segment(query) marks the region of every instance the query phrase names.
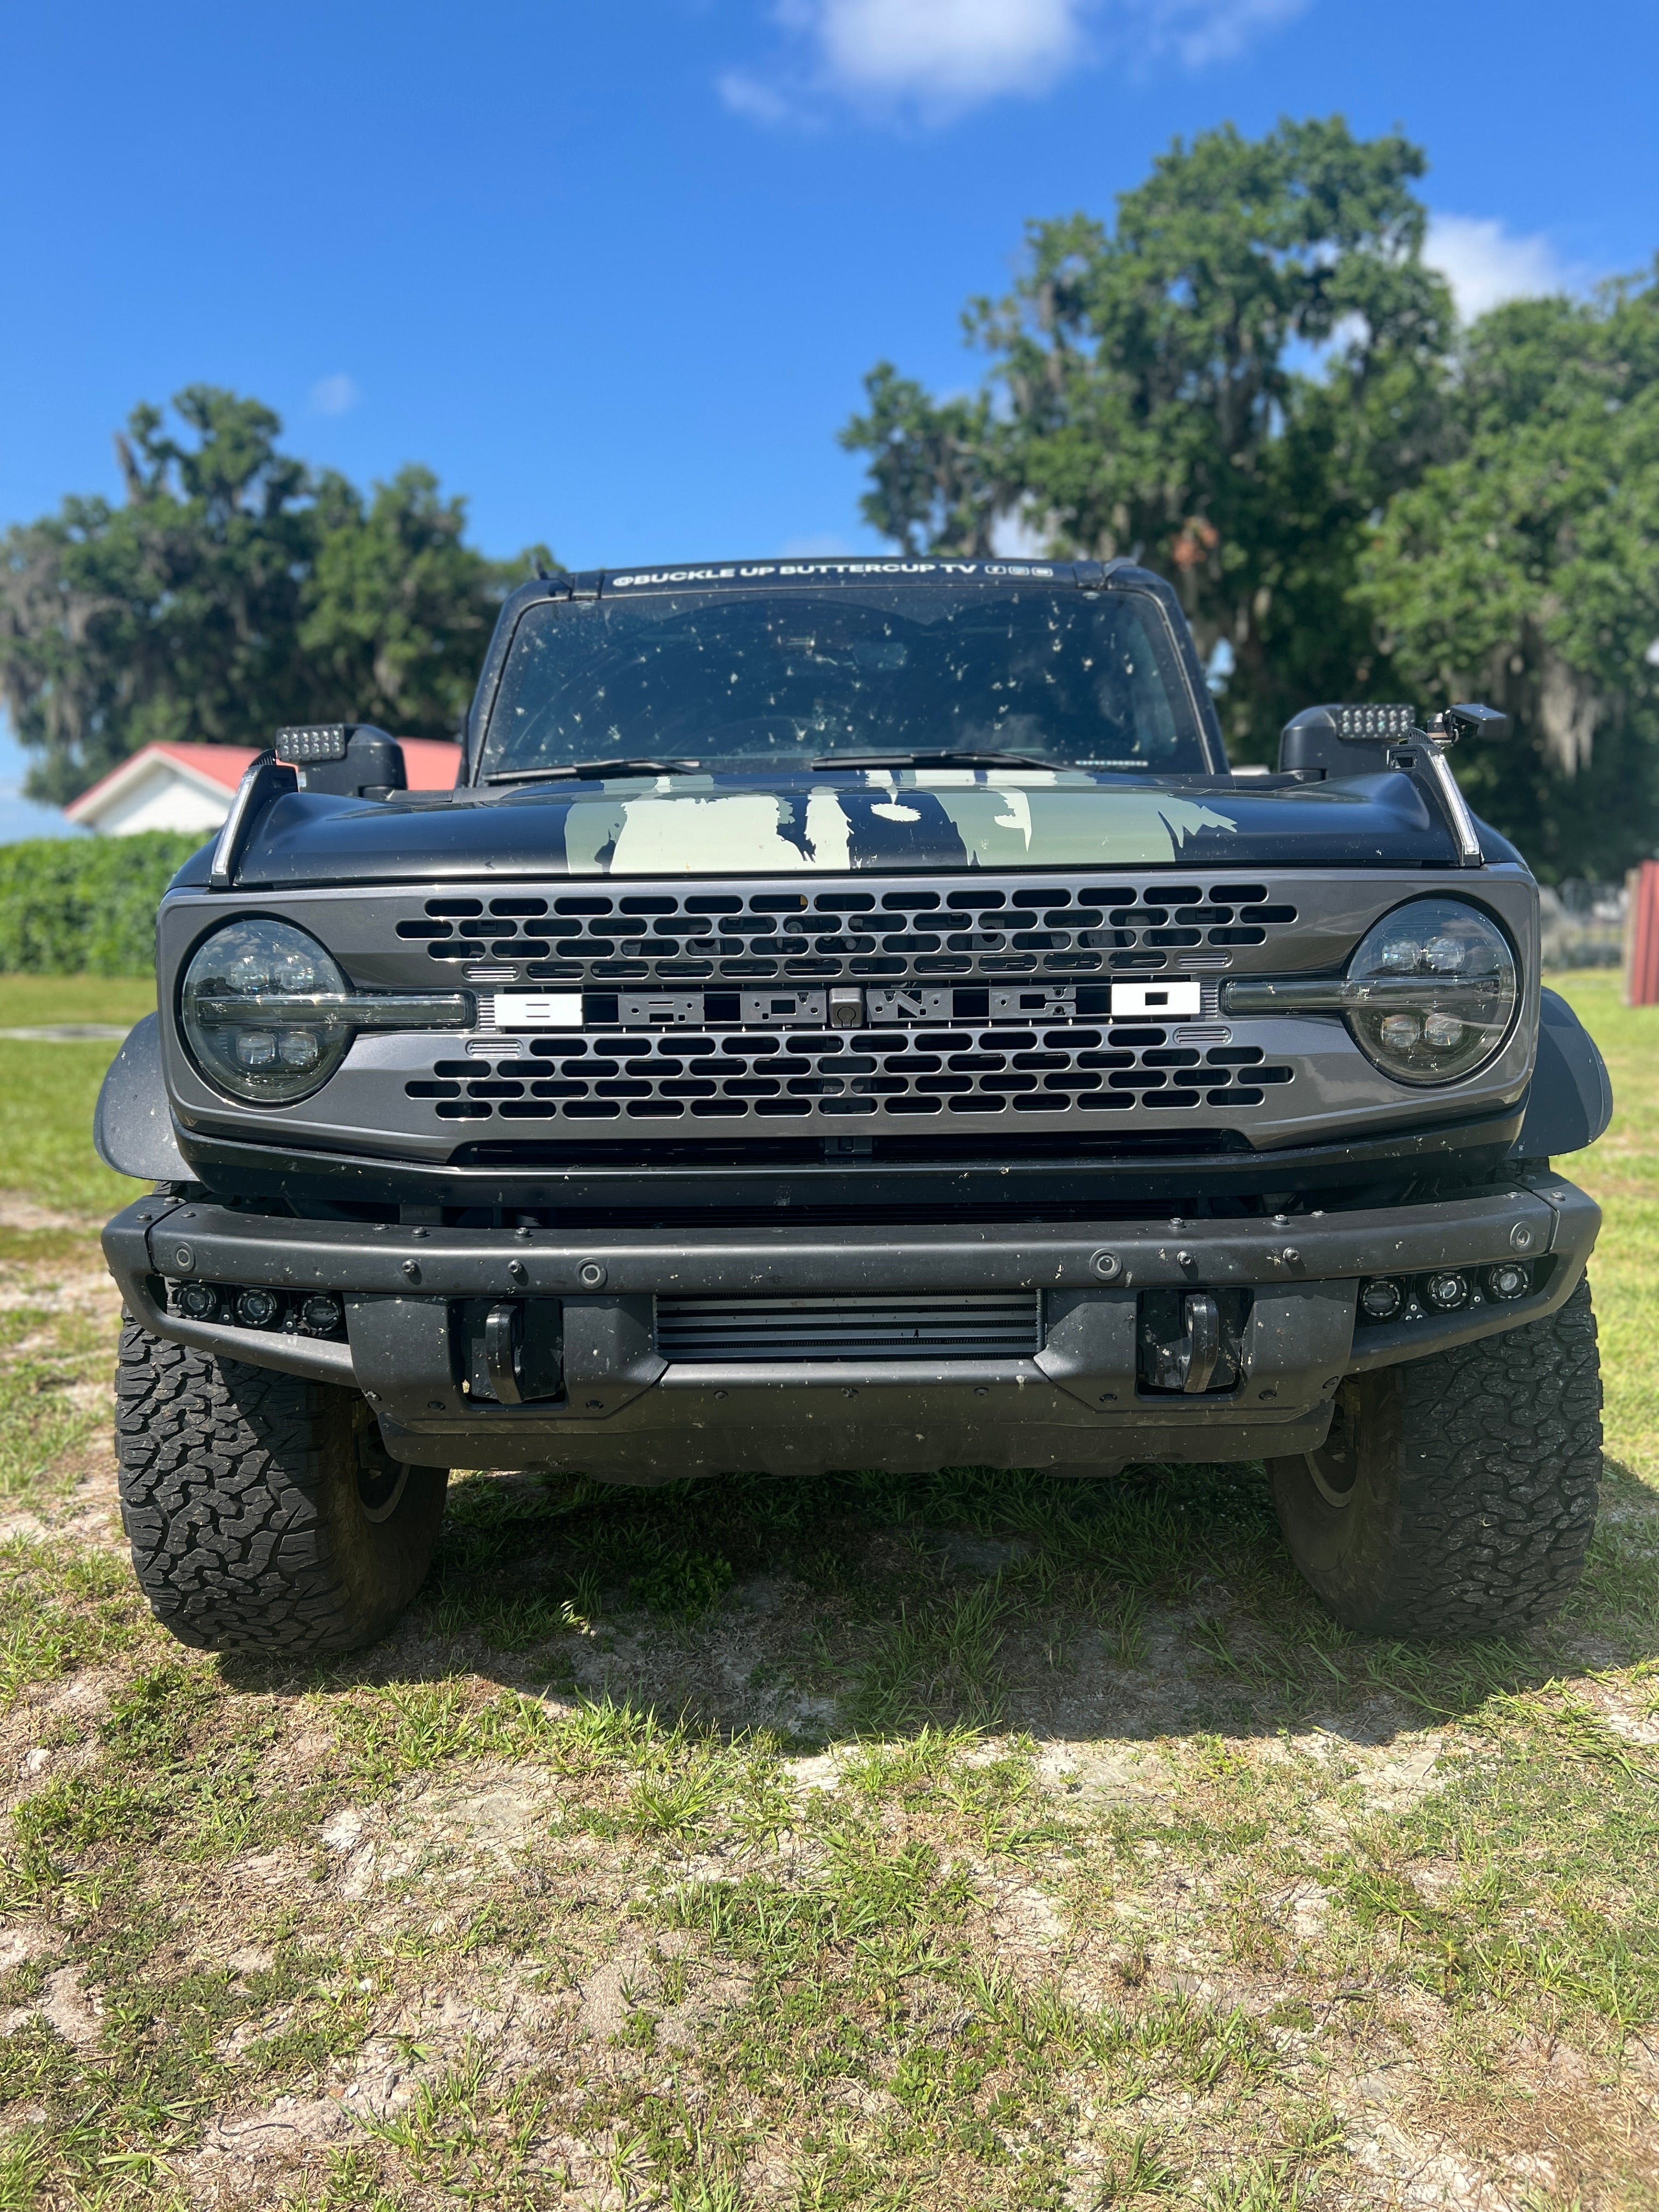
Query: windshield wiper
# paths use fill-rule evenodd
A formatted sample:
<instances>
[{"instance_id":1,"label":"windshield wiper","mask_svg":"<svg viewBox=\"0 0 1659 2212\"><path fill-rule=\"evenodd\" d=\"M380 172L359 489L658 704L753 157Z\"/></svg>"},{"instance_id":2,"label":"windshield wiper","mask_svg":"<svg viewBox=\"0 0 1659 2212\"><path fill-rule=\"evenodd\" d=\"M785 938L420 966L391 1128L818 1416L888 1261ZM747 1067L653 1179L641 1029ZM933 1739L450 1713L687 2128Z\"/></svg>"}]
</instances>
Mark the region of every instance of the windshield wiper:
<instances>
[{"instance_id":1,"label":"windshield wiper","mask_svg":"<svg viewBox=\"0 0 1659 2212\"><path fill-rule=\"evenodd\" d=\"M815 770L842 766L856 768L878 767L1012 767L1051 769L1066 764L1012 751L945 749L925 750L898 750L861 753L839 753L817 758L811 764Z\"/></svg>"},{"instance_id":2,"label":"windshield wiper","mask_svg":"<svg viewBox=\"0 0 1659 2212\"><path fill-rule=\"evenodd\" d=\"M611 759L592 760L547 767L497 771L483 779L489 785L515 781L599 778L631 774L666 774L695 771L702 766L700 761L690 759L661 760L639 757L619 757Z\"/></svg>"}]
</instances>

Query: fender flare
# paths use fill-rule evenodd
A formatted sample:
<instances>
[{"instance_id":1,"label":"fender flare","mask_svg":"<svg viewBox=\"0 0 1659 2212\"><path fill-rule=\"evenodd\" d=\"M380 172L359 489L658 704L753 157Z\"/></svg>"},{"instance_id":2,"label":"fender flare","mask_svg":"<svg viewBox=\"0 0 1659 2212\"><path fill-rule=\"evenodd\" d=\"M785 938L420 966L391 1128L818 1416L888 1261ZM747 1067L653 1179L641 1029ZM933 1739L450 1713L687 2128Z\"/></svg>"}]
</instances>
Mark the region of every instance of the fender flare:
<instances>
[{"instance_id":1,"label":"fender flare","mask_svg":"<svg viewBox=\"0 0 1659 2212\"><path fill-rule=\"evenodd\" d=\"M1511 1150L1513 1158L1543 1160L1581 1151L1601 1135L1610 1121L1613 1104L1610 1079L1600 1051L1569 1004L1547 987L1540 992L1540 1016L1537 1056L1521 1133Z\"/></svg>"},{"instance_id":2,"label":"fender flare","mask_svg":"<svg viewBox=\"0 0 1659 2212\"><path fill-rule=\"evenodd\" d=\"M189 1182L194 1179L179 1149L163 1074L158 1015L153 1013L143 1018L129 1034L106 1074L95 1109L92 1140L103 1164L119 1174L155 1182Z\"/></svg>"}]
</instances>

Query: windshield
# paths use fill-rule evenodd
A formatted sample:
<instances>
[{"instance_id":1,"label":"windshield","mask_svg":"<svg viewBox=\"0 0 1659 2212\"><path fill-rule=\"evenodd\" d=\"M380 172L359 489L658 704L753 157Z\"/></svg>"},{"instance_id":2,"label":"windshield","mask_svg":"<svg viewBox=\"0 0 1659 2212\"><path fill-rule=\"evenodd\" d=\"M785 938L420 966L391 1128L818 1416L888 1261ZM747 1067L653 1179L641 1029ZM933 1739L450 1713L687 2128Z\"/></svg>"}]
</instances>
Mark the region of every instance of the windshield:
<instances>
[{"instance_id":1,"label":"windshield","mask_svg":"<svg viewBox=\"0 0 1659 2212\"><path fill-rule=\"evenodd\" d=\"M1090 593L1048 585L966 589L880 584L856 586L653 594L532 605L519 622L492 713L479 774L484 779L606 759L696 763L705 771L806 769L842 756L1015 753L1043 766L1127 773L1204 774L1209 768L1167 621L1147 593Z\"/></svg>"}]
</instances>

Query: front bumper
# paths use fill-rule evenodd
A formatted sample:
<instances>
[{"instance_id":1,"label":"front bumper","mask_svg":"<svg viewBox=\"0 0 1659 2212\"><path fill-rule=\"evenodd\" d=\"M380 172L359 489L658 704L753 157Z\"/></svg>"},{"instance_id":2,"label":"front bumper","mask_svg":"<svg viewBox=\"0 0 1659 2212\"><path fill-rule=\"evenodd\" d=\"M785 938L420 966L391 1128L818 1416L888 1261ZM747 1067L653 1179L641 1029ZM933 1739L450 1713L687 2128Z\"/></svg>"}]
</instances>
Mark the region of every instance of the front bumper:
<instances>
[{"instance_id":1,"label":"front bumper","mask_svg":"<svg viewBox=\"0 0 1659 2212\"><path fill-rule=\"evenodd\" d=\"M103 1248L131 1312L148 1329L222 1357L363 1390L392 1448L413 1462L504 1468L556 1463L641 1482L743 1467L807 1473L850 1464L906 1471L952 1463L1093 1468L1146 1458L1236 1459L1309 1449L1322 1441L1340 1377L1516 1328L1559 1308L1578 1282L1599 1228L1600 1211L1586 1194L1547 1172L1491 1194L1429 1204L1283 1218L1037 1224L965 1221L957 1227L708 1230L696 1233L519 1231L300 1220L150 1197L131 1205L106 1227ZM941 1291L1041 1293L1041 1346L1029 1357L673 1362L657 1351L653 1305L658 1296L886 1294ZM1141 1292L1168 1288L1250 1293L1240 1375L1233 1389L1190 1396L1147 1392L1137 1379L1137 1315ZM560 1398L510 1406L470 1396L456 1329L462 1301L560 1301L565 1388ZM1484 1267L1521 1255L1534 1267L1534 1288L1523 1298L1356 1328L1358 1286L1363 1277ZM167 1282L334 1291L344 1302L345 1342L186 1318L168 1307Z\"/></svg>"}]
</instances>

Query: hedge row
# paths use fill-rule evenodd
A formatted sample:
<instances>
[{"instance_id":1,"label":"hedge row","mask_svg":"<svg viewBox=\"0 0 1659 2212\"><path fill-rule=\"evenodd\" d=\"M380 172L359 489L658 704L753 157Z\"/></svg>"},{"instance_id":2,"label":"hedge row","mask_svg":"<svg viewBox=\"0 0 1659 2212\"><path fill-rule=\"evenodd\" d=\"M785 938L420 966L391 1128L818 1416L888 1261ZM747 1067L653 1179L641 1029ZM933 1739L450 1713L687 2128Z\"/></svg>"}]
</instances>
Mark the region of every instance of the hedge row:
<instances>
[{"instance_id":1,"label":"hedge row","mask_svg":"<svg viewBox=\"0 0 1659 2212\"><path fill-rule=\"evenodd\" d=\"M203 842L199 835L154 832L115 838L30 840L0 848L0 972L141 975L153 971L155 914L161 896L178 868Z\"/></svg>"}]
</instances>

